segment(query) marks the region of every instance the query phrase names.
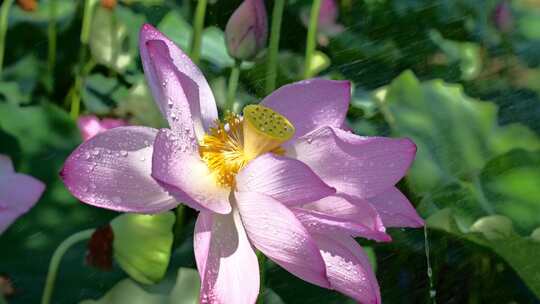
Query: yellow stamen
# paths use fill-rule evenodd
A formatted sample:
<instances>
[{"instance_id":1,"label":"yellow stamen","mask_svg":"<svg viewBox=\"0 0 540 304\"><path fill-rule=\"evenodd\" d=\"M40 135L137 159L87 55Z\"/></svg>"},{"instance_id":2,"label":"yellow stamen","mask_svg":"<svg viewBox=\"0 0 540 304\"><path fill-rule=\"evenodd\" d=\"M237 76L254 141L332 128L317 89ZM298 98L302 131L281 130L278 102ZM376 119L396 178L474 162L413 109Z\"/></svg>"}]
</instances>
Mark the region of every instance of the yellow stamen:
<instances>
[{"instance_id":1,"label":"yellow stamen","mask_svg":"<svg viewBox=\"0 0 540 304\"><path fill-rule=\"evenodd\" d=\"M258 105L250 105L245 108L243 119L235 114L227 114L223 122L216 121L216 126L210 129L209 133L204 136L200 144L200 155L214 175L217 183L224 187L234 187L236 174L251 160L264 153L271 152L282 156L285 152L279 145L291 138L294 133L294 127L287 119L278 113L266 107Z\"/></svg>"}]
</instances>

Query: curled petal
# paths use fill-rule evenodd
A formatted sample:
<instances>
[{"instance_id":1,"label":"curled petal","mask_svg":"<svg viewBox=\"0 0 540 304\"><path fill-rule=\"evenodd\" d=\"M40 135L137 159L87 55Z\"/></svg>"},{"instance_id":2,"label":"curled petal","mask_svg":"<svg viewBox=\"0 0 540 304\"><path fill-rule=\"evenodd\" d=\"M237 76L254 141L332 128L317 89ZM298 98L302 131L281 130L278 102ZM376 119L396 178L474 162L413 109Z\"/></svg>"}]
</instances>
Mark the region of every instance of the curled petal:
<instances>
[{"instance_id":1,"label":"curled petal","mask_svg":"<svg viewBox=\"0 0 540 304\"><path fill-rule=\"evenodd\" d=\"M418 214L407 198L396 188L393 187L368 200L381 216L383 222L386 227L411 227L415 228L424 226L424 221Z\"/></svg>"},{"instance_id":2,"label":"curled petal","mask_svg":"<svg viewBox=\"0 0 540 304\"><path fill-rule=\"evenodd\" d=\"M196 223L194 237L194 246L197 265L202 280L200 298L200 303L226 303L251 304L256 301L259 291L259 270L257 258L249 242L239 217L238 210L234 209L229 215L212 214L207 212L201 212Z\"/></svg>"},{"instance_id":3,"label":"curled petal","mask_svg":"<svg viewBox=\"0 0 540 304\"><path fill-rule=\"evenodd\" d=\"M296 130L293 140L311 131L324 126L341 127L344 122L349 105L351 94L351 89L350 82L346 81L337 81L321 79L311 79L283 86L264 99L262 104L273 109L286 117L294 126Z\"/></svg>"},{"instance_id":4,"label":"curled petal","mask_svg":"<svg viewBox=\"0 0 540 304\"><path fill-rule=\"evenodd\" d=\"M348 199L340 195L333 195L324 198L312 203L302 206L303 213L302 217L298 212L299 208L294 209L297 216L305 225L309 225L322 231L332 231L338 229L342 230L345 229L349 235L356 237L362 237L385 242L391 240L391 237L385 232L386 230L380 217L373 206L370 205L367 201Z\"/></svg>"},{"instance_id":5,"label":"curled petal","mask_svg":"<svg viewBox=\"0 0 540 304\"><path fill-rule=\"evenodd\" d=\"M167 119L173 129L192 126L187 124L187 116L190 116L193 121L197 136L202 136L203 131L209 127L218 116L215 100L211 90L204 76L197 66L190 60L186 54L164 35L149 24L144 24L140 32L139 42L141 57L145 74L153 95L160 109Z\"/></svg>"},{"instance_id":6,"label":"curled petal","mask_svg":"<svg viewBox=\"0 0 540 304\"><path fill-rule=\"evenodd\" d=\"M271 259L291 273L308 282L324 287L329 286L326 276L324 263L316 245L304 226L298 221L292 211L278 201L269 196L254 192L236 192L235 195L240 215L248 236L254 246Z\"/></svg>"},{"instance_id":7,"label":"curled petal","mask_svg":"<svg viewBox=\"0 0 540 304\"><path fill-rule=\"evenodd\" d=\"M331 288L345 294L362 303L371 304L381 304L380 292L376 277L372 269L368 259L362 248L357 244L355 240L348 236L337 234L330 235L317 233L313 233L313 236L316 241L326 265L327 275Z\"/></svg>"},{"instance_id":8,"label":"curled petal","mask_svg":"<svg viewBox=\"0 0 540 304\"><path fill-rule=\"evenodd\" d=\"M373 197L392 187L403 177L413 161L416 151L416 146L409 138L399 139L379 137L363 137L332 127L323 127L300 138L296 142L292 153L296 154L296 158L309 165L318 176L330 186L335 187L338 192L359 198L368 198Z\"/></svg>"},{"instance_id":9,"label":"curled petal","mask_svg":"<svg viewBox=\"0 0 540 304\"><path fill-rule=\"evenodd\" d=\"M391 241L391 237L384 232L372 229L355 221L345 219L329 215L315 211L301 208L292 208L293 212L300 222L311 231L317 231L327 233L343 233L355 237L362 237L382 242L387 242Z\"/></svg>"},{"instance_id":10,"label":"curled petal","mask_svg":"<svg viewBox=\"0 0 540 304\"><path fill-rule=\"evenodd\" d=\"M270 196L288 206L300 205L317 200L321 198L335 193L336 190L327 185L305 164L297 160L286 157L282 157L268 153L259 157L252 161L238 173L236 179L238 191L247 192L258 192Z\"/></svg>"},{"instance_id":11,"label":"curled petal","mask_svg":"<svg viewBox=\"0 0 540 304\"><path fill-rule=\"evenodd\" d=\"M172 194L182 202L197 210L210 210L219 213L227 214L232 210L229 201L230 190L217 184L212 174L205 163L201 160L196 147L193 142L193 135L179 135L168 129L161 129L158 133L154 145L154 151L152 161L152 175L164 187Z\"/></svg>"},{"instance_id":12,"label":"curled petal","mask_svg":"<svg viewBox=\"0 0 540 304\"><path fill-rule=\"evenodd\" d=\"M99 207L124 212L149 213L156 213L168 210L175 207L178 203L152 178L151 173L153 144L157 131L151 128L131 126L111 129L99 134L80 145L67 159L60 174L69 191L76 197L85 203Z\"/></svg>"}]
</instances>

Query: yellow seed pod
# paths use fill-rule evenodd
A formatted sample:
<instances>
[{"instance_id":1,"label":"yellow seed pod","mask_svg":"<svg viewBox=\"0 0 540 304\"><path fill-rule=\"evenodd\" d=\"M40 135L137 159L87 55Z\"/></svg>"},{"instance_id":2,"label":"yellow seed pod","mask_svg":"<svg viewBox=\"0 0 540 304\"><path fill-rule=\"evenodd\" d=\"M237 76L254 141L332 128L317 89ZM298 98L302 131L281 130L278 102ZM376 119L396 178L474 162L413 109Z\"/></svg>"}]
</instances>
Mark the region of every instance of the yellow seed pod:
<instances>
[{"instance_id":1,"label":"yellow seed pod","mask_svg":"<svg viewBox=\"0 0 540 304\"><path fill-rule=\"evenodd\" d=\"M270 151L278 147L284 142L288 140L294 135L295 129L293 125L284 116L269 108L261 105L247 105L243 111L243 118L244 152L248 158L254 158L259 155Z\"/></svg>"}]
</instances>

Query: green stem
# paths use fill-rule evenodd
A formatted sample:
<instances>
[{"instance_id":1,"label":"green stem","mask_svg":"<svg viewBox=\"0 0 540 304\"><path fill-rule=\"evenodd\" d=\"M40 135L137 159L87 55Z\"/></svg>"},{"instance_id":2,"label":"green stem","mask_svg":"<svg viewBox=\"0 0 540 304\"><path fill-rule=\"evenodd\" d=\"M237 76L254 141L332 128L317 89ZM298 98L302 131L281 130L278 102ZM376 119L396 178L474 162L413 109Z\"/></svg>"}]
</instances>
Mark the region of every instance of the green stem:
<instances>
[{"instance_id":1,"label":"green stem","mask_svg":"<svg viewBox=\"0 0 540 304\"><path fill-rule=\"evenodd\" d=\"M75 78L75 81L73 90L71 93L71 99L70 116L75 120L79 117L80 111L80 105L82 86L83 81L81 75L77 74Z\"/></svg>"},{"instance_id":2,"label":"green stem","mask_svg":"<svg viewBox=\"0 0 540 304\"><path fill-rule=\"evenodd\" d=\"M0 304L8 304L7 301L7 299L6 301L4 297L0 292Z\"/></svg>"},{"instance_id":3,"label":"green stem","mask_svg":"<svg viewBox=\"0 0 540 304\"><path fill-rule=\"evenodd\" d=\"M234 103L239 80L240 72L240 66L241 62L237 60L231 70L230 78L229 78L226 101L226 107L229 111L234 112Z\"/></svg>"},{"instance_id":4,"label":"green stem","mask_svg":"<svg viewBox=\"0 0 540 304\"><path fill-rule=\"evenodd\" d=\"M8 17L10 8L15 0L5 0L2 4L0 10L0 73L1 75L3 65L3 61L5 49L5 40L7 31L8 23Z\"/></svg>"},{"instance_id":5,"label":"green stem","mask_svg":"<svg viewBox=\"0 0 540 304\"><path fill-rule=\"evenodd\" d=\"M176 244L172 247L175 248L178 243L179 245L180 238L182 234L184 226L185 214L185 208L183 204L181 204L175 209L176 219L173 230L174 232L174 244Z\"/></svg>"},{"instance_id":6,"label":"green stem","mask_svg":"<svg viewBox=\"0 0 540 304\"><path fill-rule=\"evenodd\" d=\"M272 20L270 38L268 53L267 69L265 82L265 86L266 94L270 94L274 90L276 86L277 70L277 62L279 47L282 18L285 4L286 0L275 0L272 15Z\"/></svg>"},{"instance_id":7,"label":"green stem","mask_svg":"<svg viewBox=\"0 0 540 304\"><path fill-rule=\"evenodd\" d=\"M94 10L94 7L97 2L96 0L85 0L84 4L83 15L82 25L81 29L80 40L82 47L86 47L88 45L91 31L91 26L92 18Z\"/></svg>"},{"instance_id":8,"label":"green stem","mask_svg":"<svg viewBox=\"0 0 540 304\"><path fill-rule=\"evenodd\" d=\"M95 229L88 229L76 233L72 235L63 241L57 248L53 254L50 262L47 276L43 294L41 304L49 304L53 293L55 282L61 260L67 250L77 243L89 239L92 235Z\"/></svg>"},{"instance_id":9,"label":"green stem","mask_svg":"<svg viewBox=\"0 0 540 304\"><path fill-rule=\"evenodd\" d=\"M310 15L306 45L306 51L304 69L304 79L312 77L310 68L313 56L315 51L316 45L317 32L319 13L320 15L320 9L322 0L314 0L311 10Z\"/></svg>"},{"instance_id":10,"label":"green stem","mask_svg":"<svg viewBox=\"0 0 540 304\"><path fill-rule=\"evenodd\" d=\"M79 58L79 64L78 71L75 77L74 89L71 95L71 103L70 114L75 121L78 117L80 112L80 106L83 84L84 86L85 71L85 64L87 55L87 51L90 37L91 30L91 26L95 5L98 3L97 0L85 0L84 4L82 26L81 30L80 39L81 44Z\"/></svg>"},{"instance_id":11,"label":"green stem","mask_svg":"<svg viewBox=\"0 0 540 304\"><path fill-rule=\"evenodd\" d=\"M259 295L257 300L257 304L262 304L264 303L265 283L265 279L266 273L265 264L266 258L262 252L258 251L257 252L257 256L259 264L260 280L260 286Z\"/></svg>"},{"instance_id":12,"label":"green stem","mask_svg":"<svg viewBox=\"0 0 540 304\"><path fill-rule=\"evenodd\" d=\"M57 4L57 0L50 0L49 14L48 35L48 70L51 81L54 79L54 69L56 62L56 56L57 34L56 18Z\"/></svg>"},{"instance_id":13,"label":"green stem","mask_svg":"<svg viewBox=\"0 0 540 304\"><path fill-rule=\"evenodd\" d=\"M191 46L190 57L194 63L198 63L200 58L202 37L202 33L204 25L205 16L207 4L207 0L198 0L194 18L194 25L191 42Z\"/></svg>"},{"instance_id":14,"label":"green stem","mask_svg":"<svg viewBox=\"0 0 540 304\"><path fill-rule=\"evenodd\" d=\"M436 304L436 290L434 285L433 276L433 272L430 259L430 245L428 236L427 223L424 227L424 236L426 261L427 269L427 273L429 285L429 297L431 304Z\"/></svg>"}]
</instances>

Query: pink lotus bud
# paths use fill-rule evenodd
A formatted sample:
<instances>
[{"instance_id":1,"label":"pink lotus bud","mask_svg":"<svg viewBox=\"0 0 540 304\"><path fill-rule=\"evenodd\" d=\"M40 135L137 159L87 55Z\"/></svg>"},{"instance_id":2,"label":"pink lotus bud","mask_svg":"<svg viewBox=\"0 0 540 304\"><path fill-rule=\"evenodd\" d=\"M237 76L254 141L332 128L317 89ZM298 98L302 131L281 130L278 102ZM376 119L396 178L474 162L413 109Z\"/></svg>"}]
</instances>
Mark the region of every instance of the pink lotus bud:
<instances>
[{"instance_id":1,"label":"pink lotus bud","mask_svg":"<svg viewBox=\"0 0 540 304\"><path fill-rule=\"evenodd\" d=\"M334 26L336 22L338 15L338 8L336 3L335 0L323 0L321 4L319 16L318 21L318 25L321 30L323 30L326 28Z\"/></svg>"},{"instance_id":2,"label":"pink lotus bud","mask_svg":"<svg viewBox=\"0 0 540 304\"><path fill-rule=\"evenodd\" d=\"M318 21L317 30L319 34L319 40L321 40L323 35L325 38L326 36L331 37L336 35L340 33L344 30L343 26L337 22L338 17L339 13L338 5L335 0L323 0L321 4ZM301 20L304 26L308 27L309 23L310 13L310 7L305 7L301 12ZM326 40L326 38L322 40Z\"/></svg>"},{"instance_id":3,"label":"pink lotus bud","mask_svg":"<svg viewBox=\"0 0 540 304\"><path fill-rule=\"evenodd\" d=\"M245 0L235 11L227 23L225 33L227 48L230 55L236 59L245 60L249 60L256 56L259 51L265 47L268 33L267 24L267 16L265 6L263 0Z\"/></svg>"},{"instance_id":4,"label":"pink lotus bud","mask_svg":"<svg viewBox=\"0 0 540 304\"><path fill-rule=\"evenodd\" d=\"M101 120L93 115L89 115L85 116L82 116L78 118L77 124L81 133L83 140L85 141L100 133L113 128L127 125L127 122L121 119L116 119L106 118Z\"/></svg>"},{"instance_id":5,"label":"pink lotus bud","mask_svg":"<svg viewBox=\"0 0 540 304\"><path fill-rule=\"evenodd\" d=\"M499 2L495 8L492 15L493 21L498 30L502 32L508 32L512 29L513 23L513 19L511 9L509 3L504 0Z\"/></svg>"}]
</instances>

